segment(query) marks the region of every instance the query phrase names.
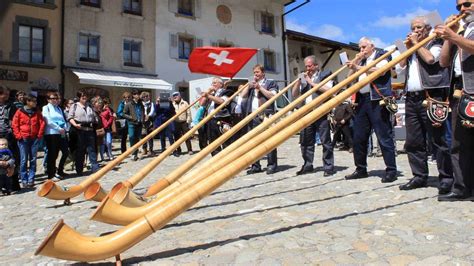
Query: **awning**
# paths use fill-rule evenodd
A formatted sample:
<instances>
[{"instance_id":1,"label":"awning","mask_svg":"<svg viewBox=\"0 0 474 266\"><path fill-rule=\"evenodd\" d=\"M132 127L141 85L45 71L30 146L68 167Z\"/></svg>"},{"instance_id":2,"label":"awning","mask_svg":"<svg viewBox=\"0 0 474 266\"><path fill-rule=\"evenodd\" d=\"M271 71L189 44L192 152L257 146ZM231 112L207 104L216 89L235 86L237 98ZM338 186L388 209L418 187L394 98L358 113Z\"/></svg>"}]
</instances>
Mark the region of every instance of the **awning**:
<instances>
[{"instance_id":1,"label":"awning","mask_svg":"<svg viewBox=\"0 0 474 266\"><path fill-rule=\"evenodd\" d=\"M172 90L172 85L169 83L163 80L144 75L137 74L133 74L114 72L102 71L98 70L76 69L70 69L79 79L79 84L86 84L104 86L133 88L144 89L169 90Z\"/></svg>"}]
</instances>

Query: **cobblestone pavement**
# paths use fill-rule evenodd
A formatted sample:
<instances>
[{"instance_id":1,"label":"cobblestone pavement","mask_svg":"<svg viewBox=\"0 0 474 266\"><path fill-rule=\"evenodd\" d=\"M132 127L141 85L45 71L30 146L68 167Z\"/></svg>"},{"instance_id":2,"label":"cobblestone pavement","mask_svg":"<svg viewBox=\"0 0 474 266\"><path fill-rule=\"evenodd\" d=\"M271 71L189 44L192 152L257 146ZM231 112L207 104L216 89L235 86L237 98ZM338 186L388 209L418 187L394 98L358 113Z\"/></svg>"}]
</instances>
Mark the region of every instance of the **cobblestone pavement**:
<instances>
[{"instance_id":1,"label":"cobblestone pavement","mask_svg":"<svg viewBox=\"0 0 474 266\"><path fill-rule=\"evenodd\" d=\"M436 177L431 178L430 187L413 191L399 191L398 186L409 179L410 173L406 155L398 155L397 162L402 175L395 183L381 184L380 177L384 168L382 158L369 158L370 177L362 180L346 181L343 176L353 171L352 153L340 151L334 153L338 172L333 177L324 177L321 170L302 176L294 176L302 163L296 136L281 146L278 151L280 171L272 175L261 173L252 175L240 174L166 226L124 253L122 257L125 264L164 265L231 264L250 265L298 265L302 264L339 265L357 264L392 265L474 265L474 202L437 203ZM73 206L63 206L62 202L39 198L32 190L18 194L0 198L0 264L23 265L27 264L54 265L71 263L42 256L33 256L34 252L58 219L63 218L66 223L83 234L96 236L120 228L88 220L97 203L83 201L82 196L73 199ZM145 158L137 162L127 161L103 179L103 185L108 188L130 176L152 159ZM190 155L184 155L178 158L171 156L137 187L138 193L187 159ZM78 184L83 178L70 178L60 182L66 185ZM315 166L321 166L321 147L317 147ZM430 165L432 176L436 174L435 166Z\"/></svg>"}]
</instances>

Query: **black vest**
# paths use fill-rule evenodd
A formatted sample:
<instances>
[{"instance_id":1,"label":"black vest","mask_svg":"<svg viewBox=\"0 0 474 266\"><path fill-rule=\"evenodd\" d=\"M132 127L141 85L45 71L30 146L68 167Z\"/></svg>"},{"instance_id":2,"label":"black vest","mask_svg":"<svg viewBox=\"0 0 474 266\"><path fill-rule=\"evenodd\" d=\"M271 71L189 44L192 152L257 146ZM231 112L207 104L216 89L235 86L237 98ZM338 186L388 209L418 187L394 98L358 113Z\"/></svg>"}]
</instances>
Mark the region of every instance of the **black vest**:
<instances>
[{"instance_id":1,"label":"black vest","mask_svg":"<svg viewBox=\"0 0 474 266\"><path fill-rule=\"evenodd\" d=\"M389 69L385 74L380 76L372 82L370 84L370 89L371 87L370 94L371 100L378 100L382 99L382 98L376 90L374 86L375 85L380 93L381 94L385 97L392 96L391 85L391 72ZM382 50L377 50L375 56L374 61L386 53L386 51ZM363 59L360 64L361 66L365 66L367 62L367 59ZM390 56L385 60L389 61L391 60L391 56Z\"/></svg>"},{"instance_id":2,"label":"black vest","mask_svg":"<svg viewBox=\"0 0 474 266\"><path fill-rule=\"evenodd\" d=\"M439 61L433 64L429 64L423 61L420 56L416 53L416 59L418 63L419 68L419 78L421 82L422 89L426 90L433 89L449 89L451 81L451 72L449 68L445 68L440 66ZM441 47L443 43L443 39L436 39L431 41L426 45L426 49L430 50L433 46L439 46ZM409 66L413 63L412 60L407 60L407 71L405 81L406 85L409 77Z\"/></svg>"}]
</instances>

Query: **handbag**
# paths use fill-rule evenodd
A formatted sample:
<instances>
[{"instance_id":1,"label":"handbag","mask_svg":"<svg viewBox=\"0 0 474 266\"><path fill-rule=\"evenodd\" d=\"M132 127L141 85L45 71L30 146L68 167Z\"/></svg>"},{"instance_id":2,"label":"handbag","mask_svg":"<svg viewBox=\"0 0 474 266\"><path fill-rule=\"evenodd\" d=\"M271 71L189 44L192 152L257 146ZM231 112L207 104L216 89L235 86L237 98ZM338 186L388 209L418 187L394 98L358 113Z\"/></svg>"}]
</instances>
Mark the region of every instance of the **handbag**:
<instances>
[{"instance_id":1,"label":"handbag","mask_svg":"<svg viewBox=\"0 0 474 266\"><path fill-rule=\"evenodd\" d=\"M104 128L98 128L100 129L96 129L96 135L97 137L101 137L105 136L105 132L106 133Z\"/></svg>"},{"instance_id":2,"label":"handbag","mask_svg":"<svg viewBox=\"0 0 474 266\"><path fill-rule=\"evenodd\" d=\"M462 125L467 128L474 128L474 96L467 94L463 93L459 101L458 108L458 115L461 120Z\"/></svg>"},{"instance_id":3,"label":"handbag","mask_svg":"<svg viewBox=\"0 0 474 266\"><path fill-rule=\"evenodd\" d=\"M443 122L447 119L450 110L449 106L449 102L447 98L446 101L439 101L434 99L430 97L428 91L425 91L426 95L426 100L424 100L422 104L426 109L427 107L427 115L430 120L432 123L433 127L441 127Z\"/></svg>"}]
</instances>

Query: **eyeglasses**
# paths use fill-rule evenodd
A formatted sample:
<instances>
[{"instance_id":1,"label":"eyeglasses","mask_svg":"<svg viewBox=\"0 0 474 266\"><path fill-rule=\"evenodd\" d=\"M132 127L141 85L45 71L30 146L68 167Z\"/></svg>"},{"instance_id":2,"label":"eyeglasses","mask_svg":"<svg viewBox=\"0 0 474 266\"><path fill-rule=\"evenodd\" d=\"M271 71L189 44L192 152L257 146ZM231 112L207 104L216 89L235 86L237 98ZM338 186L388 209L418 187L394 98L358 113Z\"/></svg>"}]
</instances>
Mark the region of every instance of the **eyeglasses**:
<instances>
[{"instance_id":1,"label":"eyeglasses","mask_svg":"<svg viewBox=\"0 0 474 266\"><path fill-rule=\"evenodd\" d=\"M422 29L423 29L427 26L425 25L419 25L411 27L412 32L413 31L419 29L417 30Z\"/></svg>"},{"instance_id":2,"label":"eyeglasses","mask_svg":"<svg viewBox=\"0 0 474 266\"><path fill-rule=\"evenodd\" d=\"M464 3L456 5L456 9L459 11L461 11L461 8L464 7L468 8L471 7L472 3L470 2L464 2Z\"/></svg>"},{"instance_id":3,"label":"eyeglasses","mask_svg":"<svg viewBox=\"0 0 474 266\"><path fill-rule=\"evenodd\" d=\"M57 100L59 98L55 97L50 97L49 99L53 100Z\"/></svg>"}]
</instances>

